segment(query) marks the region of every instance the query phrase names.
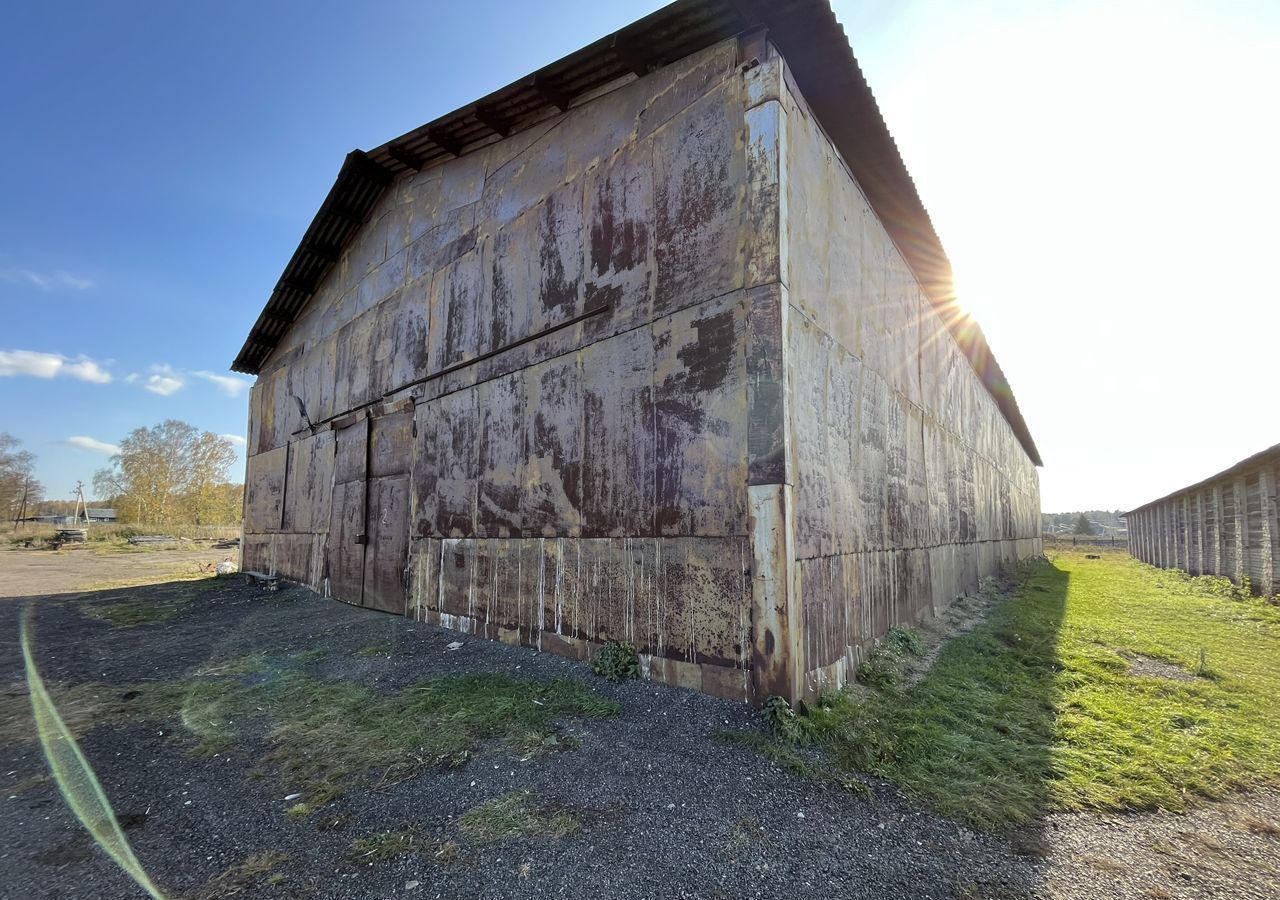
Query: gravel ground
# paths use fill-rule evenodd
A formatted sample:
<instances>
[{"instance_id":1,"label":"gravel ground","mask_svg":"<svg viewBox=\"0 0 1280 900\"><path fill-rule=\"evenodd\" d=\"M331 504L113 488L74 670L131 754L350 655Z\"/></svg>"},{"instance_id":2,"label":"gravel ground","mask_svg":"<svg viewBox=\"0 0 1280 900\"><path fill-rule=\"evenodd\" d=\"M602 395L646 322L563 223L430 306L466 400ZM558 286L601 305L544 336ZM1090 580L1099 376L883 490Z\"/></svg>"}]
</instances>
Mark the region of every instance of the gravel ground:
<instances>
[{"instance_id":1,"label":"gravel ground","mask_svg":"<svg viewBox=\"0 0 1280 900\"><path fill-rule=\"evenodd\" d=\"M388 898L397 897L753 898L1278 897L1275 862L1280 843L1266 823L1280 823L1280 794L1260 793L1185 816L1054 816L1022 835L994 837L926 812L879 782L867 797L796 776L747 747L715 739L717 729L758 729L758 717L746 707L650 683L607 684L577 663L339 604L296 587L270 595L237 579L194 593L181 614L164 623L117 629L80 609L121 592L37 599L37 656L47 682L121 684L178 677L204 664L250 652L329 651L308 670L318 677L350 679L385 692L446 673L488 671L538 679L579 678L624 705L621 718L567 722L580 747L523 761L492 745L455 770L431 770L392 787L349 792L321 817L291 820L278 780L250 775L267 746L262 736L246 738L230 755L197 759L177 724L155 722L96 728L82 742L146 870L173 896ZM133 897L142 895L89 840L49 781L37 745L0 743L0 897ZM469 808L513 790L529 790L574 812L584 826L565 838L523 838L476 846L460 834L456 819ZM456 840L458 857L444 862L428 851L368 865L351 862L348 847L357 836L415 826L431 848ZM22 676L16 624L19 602L0 607L0 683L11 685ZM259 853L285 853L278 885L215 879ZM159 586L129 589L134 598L174 589ZM390 656L368 657L358 651L373 646L390 648Z\"/></svg>"}]
</instances>

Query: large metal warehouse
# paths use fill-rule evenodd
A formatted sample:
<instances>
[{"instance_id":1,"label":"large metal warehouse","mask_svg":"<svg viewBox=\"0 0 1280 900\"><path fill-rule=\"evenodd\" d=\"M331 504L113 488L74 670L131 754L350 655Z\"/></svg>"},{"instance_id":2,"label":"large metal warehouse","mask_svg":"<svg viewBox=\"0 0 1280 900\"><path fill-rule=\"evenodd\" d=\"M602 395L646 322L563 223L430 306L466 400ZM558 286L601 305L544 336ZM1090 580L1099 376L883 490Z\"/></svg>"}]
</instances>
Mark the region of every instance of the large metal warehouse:
<instances>
[{"instance_id":1,"label":"large metal warehouse","mask_svg":"<svg viewBox=\"0 0 1280 900\"><path fill-rule=\"evenodd\" d=\"M368 152L351 152L232 367L258 376L251 398L243 566L293 579L348 602L416 617L472 634L582 657L609 639L635 643L649 677L748 701L839 687L887 628L935 614L1002 564L1040 553L1038 453L1007 383L979 328L956 308L948 260L833 12L825 0L682 0L499 91Z\"/></svg>"},{"instance_id":2,"label":"large metal warehouse","mask_svg":"<svg viewBox=\"0 0 1280 900\"><path fill-rule=\"evenodd\" d=\"M1202 481L1125 513L1128 528L1130 553L1136 558L1162 568L1179 568L1193 575L1209 574L1227 577L1239 585L1248 581L1253 591L1269 596L1280 591L1275 564L1280 555L1280 499L1276 493L1280 475L1280 443Z\"/></svg>"}]
</instances>

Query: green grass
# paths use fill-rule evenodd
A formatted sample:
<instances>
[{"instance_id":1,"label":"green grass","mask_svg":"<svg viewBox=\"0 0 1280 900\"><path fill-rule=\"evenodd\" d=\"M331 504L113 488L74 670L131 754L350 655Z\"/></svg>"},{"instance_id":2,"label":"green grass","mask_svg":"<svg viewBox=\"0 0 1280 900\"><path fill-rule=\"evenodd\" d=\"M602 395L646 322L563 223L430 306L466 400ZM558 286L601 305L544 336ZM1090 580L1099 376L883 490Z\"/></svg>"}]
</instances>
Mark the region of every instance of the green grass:
<instances>
[{"instance_id":1,"label":"green grass","mask_svg":"<svg viewBox=\"0 0 1280 900\"><path fill-rule=\"evenodd\" d=\"M272 749L262 761L262 769L275 772L290 789L303 793L302 803L308 811L317 810L344 792L351 777L367 772L378 784L403 780L425 767L461 765L483 741L497 741L523 757L563 746L556 734L556 721L566 717L608 717L620 714L620 707L577 682L565 680L544 683L485 673L451 676L423 681L396 694L382 695L352 682L316 679L292 670L252 686L234 681L199 682L183 708L183 721L207 753L227 749L238 740L238 723L249 717L267 719Z\"/></svg>"},{"instance_id":2,"label":"green grass","mask_svg":"<svg viewBox=\"0 0 1280 900\"><path fill-rule=\"evenodd\" d=\"M280 851L265 851L251 856L239 863L226 869L219 875L195 890L184 895L189 900L223 900L227 898L254 895L257 888L277 886L287 877L276 869L290 861L289 855Z\"/></svg>"},{"instance_id":3,"label":"green grass","mask_svg":"<svg viewBox=\"0 0 1280 900\"><path fill-rule=\"evenodd\" d=\"M207 591L225 584L225 580L213 575L175 572L167 575L154 575L142 579L100 584L92 587L93 590L106 590L124 587L149 587L145 596L120 595L95 602L86 602L80 605L81 612L88 617L108 622L115 627L131 627L168 621L180 613L192 599Z\"/></svg>"},{"instance_id":4,"label":"green grass","mask_svg":"<svg viewBox=\"0 0 1280 900\"><path fill-rule=\"evenodd\" d=\"M192 740L196 755L213 755L237 747L247 725L266 728L270 749L257 766L262 773L279 777L291 791L304 795L286 813L303 819L342 794L354 777L366 775L373 784L403 780L425 767L462 765L483 742L496 741L523 758L576 746L574 738L559 734L557 722L568 717L601 718L619 716L622 707L583 684L570 680L542 682L489 673L458 675L420 681L397 693L383 694L351 681L317 679L298 670L299 661L287 656L270 657L259 652L210 663L182 679L126 685L50 685L55 703L74 734L83 735L94 728L141 720L177 718ZM29 702L23 683L8 683L0 691L0 746L34 741Z\"/></svg>"},{"instance_id":5,"label":"green grass","mask_svg":"<svg viewBox=\"0 0 1280 900\"><path fill-rule=\"evenodd\" d=\"M984 623L945 646L927 676L905 688L889 678L875 691L849 691L825 699L811 711L812 735L834 773L866 772L884 777L943 812L984 826L1000 827L1026 821L1050 810L1183 810L1197 798L1219 797L1233 790L1280 779L1280 609L1258 600L1230 599L1218 583L1157 570L1115 552L1104 552L1101 560L1085 560L1084 548L1036 568L1015 595L997 605ZM1130 658L1139 655L1176 666L1189 677L1177 679L1132 674Z\"/></svg>"},{"instance_id":6,"label":"green grass","mask_svg":"<svg viewBox=\"0 0 1280 900\"><path fill-rule=\"evenodd\" d=\"M517 837L538 835L554 838L562 838L576 833L580 827L578 819L568 811L542 800L529 791L514 791L489 800L463 814L458 821L459 830L474 843L483 844Z\"/></svg>"},{"instance_id":7,"label":"green grass","mask_svg":"<svg viewBox=\"0 0 1280 900\"><path fill-rule=\"evenodd\" d=\"M424 849L422 836L413 827L400 830L380 832L356 839L350 846L350 854L355 861L372 865L397 856L420 852Z\"/></svg>"}]
</instances>

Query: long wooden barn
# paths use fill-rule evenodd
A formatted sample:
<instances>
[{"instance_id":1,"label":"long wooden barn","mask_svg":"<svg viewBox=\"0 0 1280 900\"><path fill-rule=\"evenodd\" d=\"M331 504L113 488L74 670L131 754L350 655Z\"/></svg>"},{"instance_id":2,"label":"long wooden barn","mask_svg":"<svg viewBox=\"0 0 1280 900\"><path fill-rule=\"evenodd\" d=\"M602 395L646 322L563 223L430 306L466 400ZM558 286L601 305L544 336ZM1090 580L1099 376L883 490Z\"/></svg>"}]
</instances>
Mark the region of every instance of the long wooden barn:
<instances>
[{"instance_id":1,"label":"long wooden barn","mask_svg":"<svg viewBox=\"0 0 1280 900\"><path fill-rule=\"evenodd\" d=\"M1228 577L1237 584L1248 582L1254 592L1269 596L1280 592L1276 566L1280 556L1280 498L1277 486L1280 481L1280 443L1206 479L1125 513L1130 553L1136 558L1162 568L1177 568L1194 575L1210 574Z\"/></svg>"},{"instance_id":2,"label":"long wooden barn","mask_svg":"<svg viewBox=\"0 0 1280 900\"><path fill-rule=\"evenodd\" d=\"M282 575L347 602L409 615L464 632L581 657L610 639L636 644L649 677L749 701L838 687L887 628L935 614L1003 563L1040 553L1038 453L1007 383L979 328L956 308L949 263L842 31L826 0L682 0L505 88L368 152L352 151L232 366L258 376L251 398L243 565Z\"/></svg>"}]
</instances>

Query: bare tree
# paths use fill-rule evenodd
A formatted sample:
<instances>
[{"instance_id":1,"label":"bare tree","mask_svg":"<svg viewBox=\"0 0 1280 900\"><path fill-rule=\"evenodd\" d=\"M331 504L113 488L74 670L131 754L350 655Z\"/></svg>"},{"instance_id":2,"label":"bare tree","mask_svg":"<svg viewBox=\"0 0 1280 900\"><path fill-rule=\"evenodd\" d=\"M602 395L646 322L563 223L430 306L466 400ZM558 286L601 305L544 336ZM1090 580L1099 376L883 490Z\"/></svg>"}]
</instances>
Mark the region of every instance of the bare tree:
<instances>
[{"instance_id":1,"label":"bare tree","mask_svg":"<svg viewBox=\"0 0 1280 900\"><path fill-rule=\"evenodd\" d=\"M10 434L0 431L0 512L6 520L12 522L24 500L28 507L42 499L43 487L34 477L35 456L22 448L22 442Z\"/></svg>"}]
</instances>

